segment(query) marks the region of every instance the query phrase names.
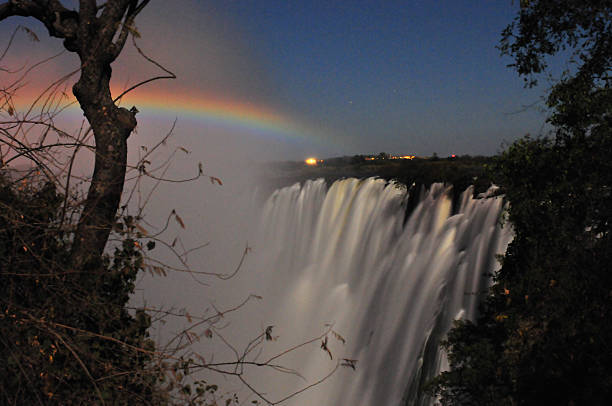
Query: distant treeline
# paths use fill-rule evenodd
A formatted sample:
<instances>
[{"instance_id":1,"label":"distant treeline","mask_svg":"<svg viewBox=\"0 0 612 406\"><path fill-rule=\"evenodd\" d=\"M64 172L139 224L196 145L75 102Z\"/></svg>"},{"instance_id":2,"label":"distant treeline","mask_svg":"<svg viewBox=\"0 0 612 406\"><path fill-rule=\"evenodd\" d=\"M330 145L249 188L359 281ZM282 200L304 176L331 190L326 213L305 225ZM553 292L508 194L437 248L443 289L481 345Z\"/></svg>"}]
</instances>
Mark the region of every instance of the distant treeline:
<instances>
[{"instance_id":1,"label":"distant treeline","mask_svg":"<svg viewBox=\"0 0 612 406\"><path fill-rule=\"evenodd\" d=\"M356 155L326 159L315 166L311 166L299 161L275 162L266 166L266 176L272 189L287 186L298 182L302 183L309 179L324 178L329 184L340 179L353 177L358 178L378 177L403 183L409 187L413 185L429 185L436 182L442 182L453 186L454 193L459 194L471 185L475 185L474 192L478 193L486 191L492 182L489 168L496 158L483 156L471 156L467 155L456 157L440 158L435 156L427 158L401 159L384 159L366 160L364 155Z\"/></svg>"}]
</instances>

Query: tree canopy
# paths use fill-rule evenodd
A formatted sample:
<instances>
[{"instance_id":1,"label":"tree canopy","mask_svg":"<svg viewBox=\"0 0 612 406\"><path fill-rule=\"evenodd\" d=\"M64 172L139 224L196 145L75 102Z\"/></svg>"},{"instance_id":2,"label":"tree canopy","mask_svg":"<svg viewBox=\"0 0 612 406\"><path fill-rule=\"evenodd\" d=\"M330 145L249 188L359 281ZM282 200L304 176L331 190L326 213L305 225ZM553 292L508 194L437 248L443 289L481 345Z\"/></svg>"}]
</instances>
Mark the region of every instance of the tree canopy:
<instances>
[{"instance_id":1,"label":"tree canopy","mask_svg":"<svg viewBox=\"0 0 612 406\"><path fill-rule=\"evenodd\" d=\"M612 97L610 91L612 56L612 5L608 0L521 0L519 14L503 32L499 47L502 54L510 56L514 61L511 65L525 80L528 86L536 85L539 77L550 69L551 57L556 55L563 59L564 69L560 77L551 78L556 81L547 97L547 104L554 110L550 119L553 124L560 127L583 128L600 123L609 113L612 106Z\"/></svg>"},{"instance_id":2,"label":"tree canopy","mask_svg":"<svg viewBox=\"0 0 612 406\"><path fill-rule=\"evenodd\" d=\"M563 1L534 0L522 1L519 14L503 33L500 50L515 59L513 66L531 84L547 67L547 58L554 55L566 56L569 67L549 91L547 102L552 111L550 121L555 130L548 137L534 138L526 137L511 145L497 160L492 168L494 181L499 185L509 204L506 221L514 228L515 237L502 260L502 267L496 275L490 293L483 302L480 315L476 322L458 321L443 344L448 353L450 370L441 374L428 385L429 393L439 397L441 404L456 405L607 404L612 394L612 374L608 367L612 362L609 344L612 339L611 315L612 277L609 264L612 259L611 223L612 166L609 154L612 148L610 73L612 69L612 4L608 1Z\"/></svg>"}]
</instances>

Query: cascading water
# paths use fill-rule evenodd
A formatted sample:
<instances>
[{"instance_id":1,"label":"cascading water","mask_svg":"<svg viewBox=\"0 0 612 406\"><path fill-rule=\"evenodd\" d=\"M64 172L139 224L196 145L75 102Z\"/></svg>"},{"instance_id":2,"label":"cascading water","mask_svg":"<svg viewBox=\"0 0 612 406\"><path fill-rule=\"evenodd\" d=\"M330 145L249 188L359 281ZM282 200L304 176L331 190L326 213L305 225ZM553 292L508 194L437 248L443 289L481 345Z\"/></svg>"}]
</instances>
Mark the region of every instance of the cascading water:
<instances>
[{"instance_id":1,"label":"cascading water","mask_svg":"<svg viewBox=\"0 0 612 406\"><path fill-rule=\"evenodd\" d=\"M347 179L333 183L328 191L324 180L311 181L278 190L265 203L262 224L249 286L264 296L265 303L250 320L263 326L272 324L279 337L278 343L266 344L265 352L275 353L281 346L302 341L324 330L326 322L334 325L328 341L333 360L324 350L311 351L295 350L279 359L279 363L296 369L307 381L292 374L269 373L258 370L250 377L264 393L281 395L296 391L324 376L343 358L356 359L356 369L341 367L320 385L289 400L291 405L385 405L428 404L431 399L422 399L417 389L422 382L446 366L446 359L437 344L456 318L474 318L479 294L490 284L487 276L497 268L496 254L503 253L513 234L508 227L500 227L499 218L503 203L501 198L473 198L471 188L464 192L453 213L449 190L440 184L432 185L406 219L407 192L405 187L373 178L367 180Z\"/></svg>"}]
</instances>

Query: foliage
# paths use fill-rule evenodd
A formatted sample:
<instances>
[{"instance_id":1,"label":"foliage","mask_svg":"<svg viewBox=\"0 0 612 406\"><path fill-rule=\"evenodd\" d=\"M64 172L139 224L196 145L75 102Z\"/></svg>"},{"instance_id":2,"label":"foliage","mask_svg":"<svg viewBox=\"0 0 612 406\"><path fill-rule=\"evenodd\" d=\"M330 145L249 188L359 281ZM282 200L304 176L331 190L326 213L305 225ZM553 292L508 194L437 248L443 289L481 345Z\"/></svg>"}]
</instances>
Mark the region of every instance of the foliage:
<instances>
[{"instance_id":1,"label":"foliage","mask_svg":"<svg viewBox=\"0 0 612 406\"><path fill-rule=\"evenodd\" d=\"M610 67L612 63L612 5L609 0L588 0L584 1L568 0L521 0L521 7L518 17L503 31L500 46L501 53L510 56L515 60L510 66L515 68L518 73L525 78L527 85L532 86L537 83L537 75L547 71L551 62L551 56L561 54L566 60L566 69L548 94L547 104L554 109L550 121L557 126L569 126L573 128L585 128L598 122L609 114L612 104Z\"/></svg>"},{"instance_id":2,"label":"foliage","mask_svg":"<svg viewBox=\"0 0 612 406\"><path fill-rule=\"evenodd\" d=\"M609 1L555 1L536 0L522 2L519 16L503 33L501 51L515 57L515 66L519 74L529 76L546 70L546 57L571 49L573 70L568 70L549 92L548 103L553 112L549 120L556 128L551 138L524 138L511 145L497 160L493 167L494 178L509 202L508 219L515 230L515 238L508 248L477 322L458 322L443 344L449 355L450 371L441 374L429 384L428 391L444 404L514 405L519 404L607 404L612 393L612 354L609 347L612 337L611 317L612 277L609 264L612 259L611 229L612 225L612 166L609 154L612 149L612 100L609 86L612 55L611 39L612 5Z\"/></svg>"},{"instance_id":3,"label":"foliage","mask_svg":"<svg viewBox=\"0 0 612 406\"><path fill-rule=\"evenodd\" d=\"M578 144L569 141L525 138L511 146L499 159L496 166L499 181L511 206L508 214L515 231L515 239L510 245L476 325L469 322L458 322L444 344L449 354L451 371L443 373L430 385L431 393L442 396L442 404L535 404L545 396L551 404L604 404L612 392L612 375L606 366L612 361L608 347L612 334L612 328L607 321L612 315L609 304L612 293L612 276L609 271L609 264L612 259L610 232L612 167L606 153L611 147L611 137L587 137Z\"/></svg>"},{"instance_id":4,"label":"foliage","mask_svg":"<svg viewBox=\"0 0 612 406\"><path fill-rule=\"evenodd\" d=\"M154 347L146 332L151 320L144 312L129 313L125 306L133 290L136 275L143 267L143 257L136 241L126 235L111 257L105 256L87 269L75 270L69 267L69 242L58 229L58 212L63 199L57 194L53 184L32 185L31 179L24 179L16 186L0 177L0 252L3 260L0 264L0 361L3 367L0 373L0 403L9 404L161 404L167 399L155 386L163 377L161 370L151 363Z\"/></svg>"}]
</instances>

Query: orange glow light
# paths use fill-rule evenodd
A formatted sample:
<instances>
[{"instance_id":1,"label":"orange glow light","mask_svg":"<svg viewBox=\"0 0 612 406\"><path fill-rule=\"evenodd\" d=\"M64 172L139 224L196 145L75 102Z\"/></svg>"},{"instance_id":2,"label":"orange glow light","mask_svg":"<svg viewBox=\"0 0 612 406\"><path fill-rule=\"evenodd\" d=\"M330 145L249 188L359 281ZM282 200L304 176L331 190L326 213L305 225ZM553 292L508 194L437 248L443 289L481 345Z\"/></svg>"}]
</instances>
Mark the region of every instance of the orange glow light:
<instances>
[{"instance_id":1,"label":"orange glow light","mask_svg":"<svg viewBox=\"0 0 612 406\"><path fill-rule=\"evenodd\" d=\"M317 161L318 162L316 158L309 158L305 160L305 163L308 165L317 165Z\"/></svg>"}]
</instances>

